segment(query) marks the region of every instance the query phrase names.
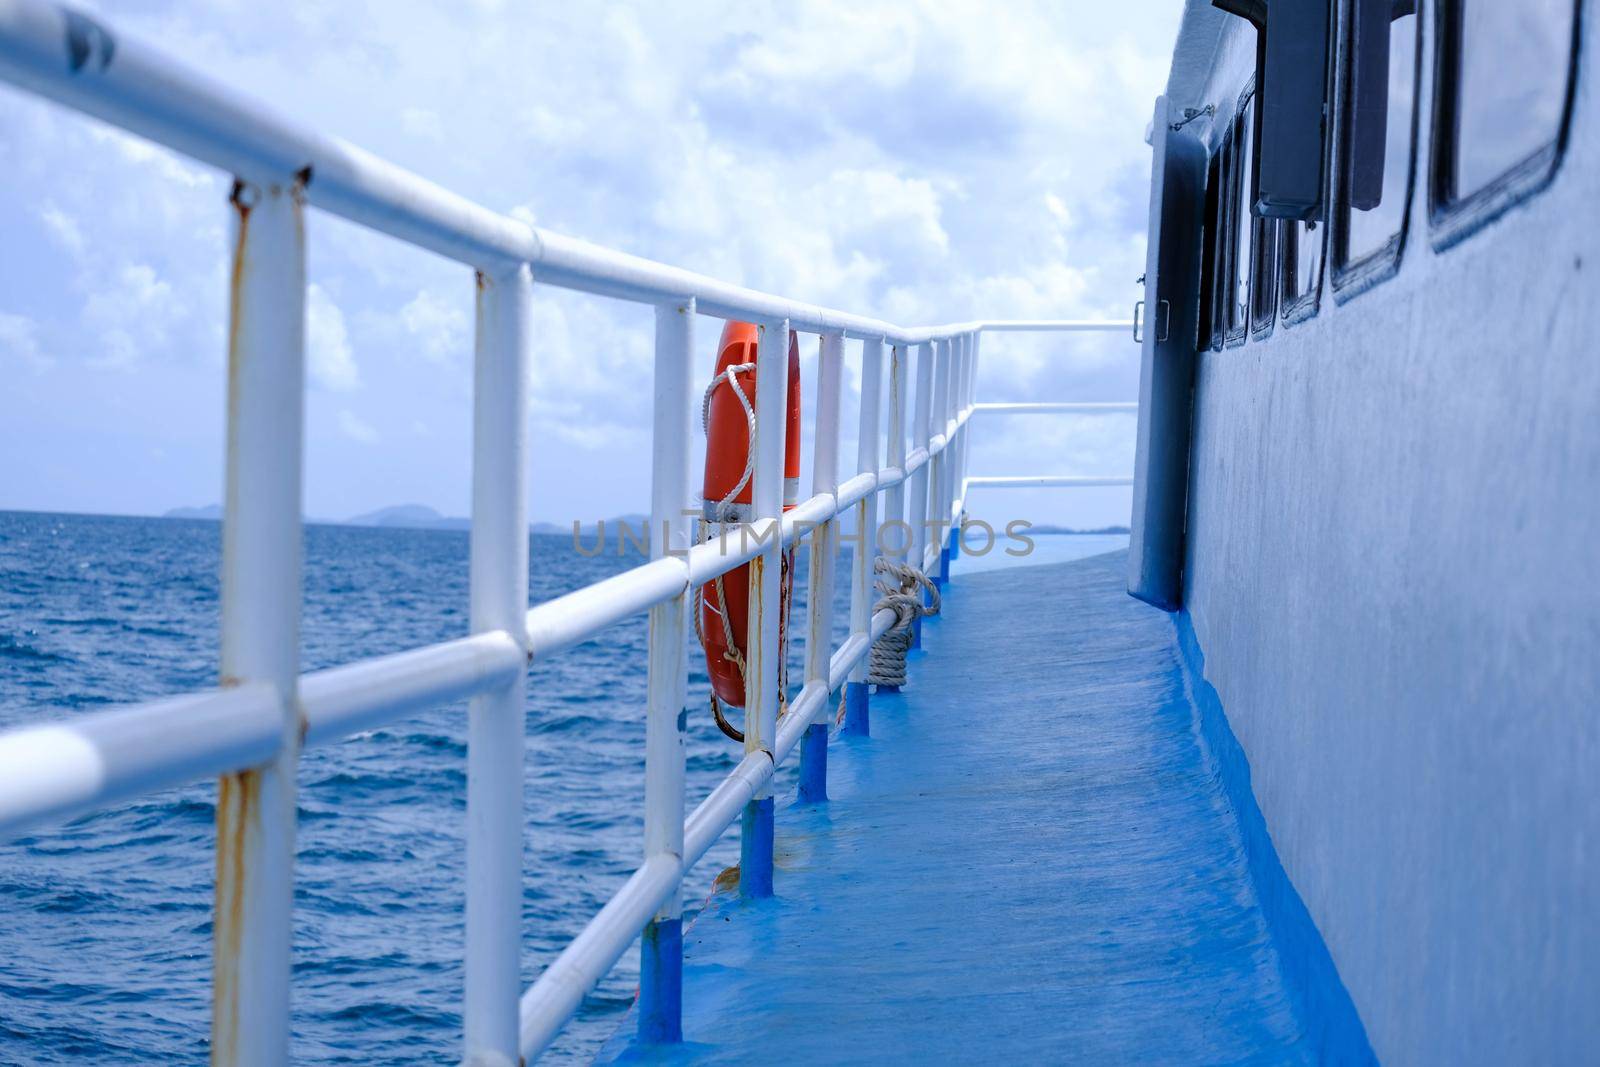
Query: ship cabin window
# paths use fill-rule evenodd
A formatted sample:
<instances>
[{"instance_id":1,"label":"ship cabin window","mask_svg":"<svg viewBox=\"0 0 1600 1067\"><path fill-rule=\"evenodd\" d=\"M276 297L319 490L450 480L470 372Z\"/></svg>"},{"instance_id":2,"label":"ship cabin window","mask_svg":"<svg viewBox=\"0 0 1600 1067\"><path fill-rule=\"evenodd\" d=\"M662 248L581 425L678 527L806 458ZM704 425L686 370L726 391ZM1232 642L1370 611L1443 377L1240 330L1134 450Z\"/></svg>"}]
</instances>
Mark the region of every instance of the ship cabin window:
<instances>
[{"instance_id":1,"label":"ship cabin window","mask_svg":"<svg viewBox=\"0 0 1600 1067\"><path fill-rule=\"evenodd\" d=\"M1320 279L1323 253L1323 238L1327 228L1314 220L1282 224L1283 236L1282 250L1283 262L1283 301L1287 313L1293 311L1293 306L1310 298L1317 292Z\"/></svg>"},{"instance_id":2,"label":"ship cabin window","mask_svg":"<svg viewBox=\"0 0 1600 1067\"><path fill-rule=\"evenodd\" d=\"M1200 346L1221 349L1228 331L1229 307L1232 298L1231 279L1231 262L1232 176L1234 169L1231 158L1233 143L1231 132L1212 155L1208 174L1207 215L1205 222L1204 269L1202 288L1204 330L1200 335Z\"/></svg>"},{"instance_id":3,"label":"ship cabin window","mask_svg":"<svg viewBox=\"0 0 1600 1067\"><path fill-rule=\"evenodd\" d=\"M1433 205L1437 216L1458 206L1497 208L1539 188L1554 172L1564 140L1575 68L1578 0L1441 0L1433 186Z\"/></svg>"},{"instance_id":4,"label":"ship cabin window","mask_svg":"<svg viewBox=\"0 0 1600 1067\"><path fill-rule=\"evenodd\" d=\"M1395 269L1404 239L1412 186L1419 45L1418 0L1354 0L1348 5L1345 32L1340 185L1333 238L1336 285L1351 268L1362 268L1360 275L1369 278Z\"/></svg>"},{"instance_id":5,"label":"ship cabin window","mask_svg":"<svg viewBox=\"0 0 1600 1067\"><path fill-rule=\"evenodd\" d=\"M1276 230L1273 220L1259 218L1254 210L1257 191L1257 98L1253 91L1249 90L1239 108L1232 133L1228 190L1230 205L1230 294L1227 311L1228 340L1244 338L1253 326L1270 326L1274 315L1274 287L1262 281L1271 278Z\"/></svg>"},{"instance_id":6,"label":"ship cabin window","mask_svg":"<svg viewBox=\"0 0 1600 1067\"><path fill-rule=\"evenodd\" d=\"M1317 313L1328 227L1325 220L1328 216L1324 208L1325 196L1319 195L1315 206L1302 221L1285 219L1279 223L1281 238L1279 249L1280 304L1285 321L1300 321ZM1323 72L1323 102L1329 98L1332 81L1332 54L1333 29L1337 24L1338 5L1329 5L1324 14L1330 29L1324 39L1324 47L1330 55ZM1318 141L1324 153L1324 172L1328 148L1327 127L1324 123Z\"/></svg>"}]
</instances>

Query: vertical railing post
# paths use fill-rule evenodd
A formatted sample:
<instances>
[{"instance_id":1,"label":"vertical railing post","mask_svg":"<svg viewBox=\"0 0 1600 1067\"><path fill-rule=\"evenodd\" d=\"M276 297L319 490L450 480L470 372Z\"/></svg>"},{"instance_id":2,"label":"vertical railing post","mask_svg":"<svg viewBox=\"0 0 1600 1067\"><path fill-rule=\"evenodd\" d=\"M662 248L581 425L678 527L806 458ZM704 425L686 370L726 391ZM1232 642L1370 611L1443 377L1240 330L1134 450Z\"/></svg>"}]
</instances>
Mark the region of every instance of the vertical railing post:
<instances>
[{"instance_id":1,"label":"vertical railing post","mask_svg":"<svg viewBox=\"0 0 1600 1067\"><path fill-rule=\"evenodd\" d=\"M976 403L976 371L981 331L975 331L971 334L968 355L964 369L963 398L963 409L969 412L968 427L972 425L971 411ZM963 435L963 444L959 474L962 484L963 513L965 511L965 481L968 475L973 433L969 431Z\"/></svg>"},{"instance_id":2,"label":"vertical railing post","mask_svg":"<svg viewBox=\"0 0 1600 1067\"><path fill-rule=\"evenodd\" d=\"M833 593L838 518L832 517L811 532L808 574L808 628L806 650L805 685L828 689L832 647ZM837 490L840 390L843 356L843 337L838 334L824 334L821 338L818 367L817 403L813 455L813 495L832 494ZM831 707L825 699L803 738L800 755L798 798L801 803L826 802L828 720Z\"/></svg>"},{"instance_id":3,"label":"vertical railing post","mask_svg":"<svg viewBox=\"0 0 1600 1067\"><path fill-rule=\"evenodd\" d=\"M910 480L905 521L911 526L910 564L920 569L925 567L925 549L928 533L930 473L933 463L931 459L921 465ZM929 448L931 444L931 417L929 408L932 389L935 343L925 342L919 346L916 363L916 387L912 434L913 447ZM912 648L920 647L921 617L912 623Z\"/></svg>"},{"instance_id":4,"label":"vertical railing post","mask_svg":"<svg viewBox=\"0 0 1600 1067\"><path fill-rule=\"evenodd\" d=\"M870 640L874 598L873 566L878 546L878 491L866 493L856 506L857 536L853 555L850 616L852 636ZM860 403L857 468L858 474L875 473L879 470L879 451L883 340L866 338L862 343ZM870 733L868 670L869 654L864 654L852 668L845 689L845 718L840 733L864 737Z\"/></svg>"},{"instance_id":5,"label":"vertical railing post","mask_svg":"<svg viewBox=\"0 0 1600 1067\"><path fill-rule=\"evenodd\" d=\"M766 546L749 564L749 613L747 641L745 752L773 754L779 698L780 612L782 541L779 527L783 503L789 326L786 320L761 325L757 356L755 439L751 446L754 456L751 532L767 539ZM773 803L770 777L745 808L742 821L740 884L743 896L757 898L773 893Z\"/></svg>"},{"instance_id":6,"label":"vertical railing post","mask_svg":"<svg viewBox=\"0 0 1600 1067\"><path fill-rule=\"evenodd\" d=\"M685 776L686 627L692 599L688 591L649 609L644 834L645 861L661 856L682 859ZM691 546L690 523L684 509L689 495L692 429L690 374L693 348L694 300L661 305L656 308L652 497L649 543L652 560L683 553ZM638 1038L643 1044L670 1044L682 1041L682 881L645 928L641 940Z\"/></svg>"},{"instance_id":7,"label":"vertical railing post","mask_svg":"<svg viewBox=\"0 0 1600 1067\"><path fill-rule=\"evenodd\" d=\"M945 536L946 551L943 569L948 580L949 562L957 558L959 551L959 524L962 505L961 496L961 471L967 433L965 424L958 424L952 432L951 459L948 469L948 491L950 528ZM969 359L972 333L962 333L957 340L949 394L950 419L958 422L965 407L964 392L966 370Z\"/></svg>"},{"instance_id":8,"label":"vertical railing post","mask_svg":"<svg viewBox=\"0 0 1600 1067\"><path fill-rule=\"evenodd\" d=\"M221 592L221 685L266 681L276 687L282 718L280 750L271 764L221 778L218 793L213 975L212 1062L231 1066L288 1063L296 779L300 731L297 691L301 581L305 261L303 187L299 181L260 186L239 181L232 192L234 223L230 299L227 446Z\"/></svg>"},{"instance_id":9,"label":"vertical railing post","mask_svg":"<svg viewBox=\"0 0 1600 1067\"><path fill-rule=\"evenodd\" d=\"M966 493L967 489L966 482L968 475L975 418L969 418L967 427L963 432L957 472L957 491L960 497L961 508L957 518L958 525L957 538L959 544L959 524L968 513ZM979 345L982 334L980 329L972 332L963 370L962 410L971 410L976 402L976 379Z\"/></svg>"},{"instance_id":10,"label":"vertical railing post","mask_svg":"<svg viewBox=\"0 0 1600 1067\"><path fill-rule=\"evenodd\" d=\"M932 432L944 435L945 444L938 457L930 480L929 573L937 585L942 585L947 579L948 555L946 544L950 503L948 492L949 473L953 454L949 424L951 371L957 337L944 339L936 348L932 406Z\"/></svg>"},{"instance_id":11,"label":"vertical railing post","mask_svg":"<svg viewBox=\"0 0 1600 1067\"><path fill-rule=\"evenodd\" d=\"M464 1063L488 1066L517 1065L522 886L525 674L521 673L506 687L472 697L468 710L467 845ZM528 506L531 273L526 264L499 274L477 274L469 624L473 633L504 631L525 646L529 556Z\"/></svg>"},{"instance_id":12,"label":"vertical railing post","mask_svg":"<svg viewBox=\"0 0 1600 1067\"><path fill-rule=\"evenodd\" d=\"M900 344L892 347L889 376L889 394L886 465L903 470L906 462L905 415L908 386L907 377L907 346ZM907 530L902 524L907 522L905 503L906 490L904 477L900 482L885 491L880 522L887 527L890 522L896 524L893 545L905 545L902 536ZM893 691L899 687L880 685L880 690Z\"/></svg>"}]
</instances>

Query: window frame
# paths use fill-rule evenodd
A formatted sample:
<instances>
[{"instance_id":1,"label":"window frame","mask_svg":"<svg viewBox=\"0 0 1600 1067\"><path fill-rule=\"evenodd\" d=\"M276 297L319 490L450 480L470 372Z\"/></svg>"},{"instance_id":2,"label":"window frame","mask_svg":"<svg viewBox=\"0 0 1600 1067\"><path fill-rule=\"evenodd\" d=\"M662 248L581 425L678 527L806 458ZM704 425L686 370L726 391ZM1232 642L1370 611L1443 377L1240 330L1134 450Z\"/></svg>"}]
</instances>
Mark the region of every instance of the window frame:
<instances>
[{"instance_id":1,"label":"window frame","mask_svg":"<svg viewBox=\"0 0 1600 1067\"><path fill-rule=\"evenodd\" d=\"M1251 112L1251 129L1246 130L1244 121L1247 108L1256 100L1256 83L1253 75L1239 95L1234 112L1229 121L1228 193L1230 205L1229 220L1225 228L1228 265L1224 303L1224 347L1231 348L1246 344L1253 333L1261 235L1260 219L1255 217L1251 209L1254 202L1256 169L1253 164L1250 173L1243 173L1244 138L1251 138L1252 164L1258 160L1259 109ZM1240 212L1251 219L1249 262L1243 268L1250 289L1243 323L1235 323L1235 316L1238 310L1237 287L1240 266L1237 261Z\"/></svg>"},{"instance_id":2,"label":"window frame","mask_svg":"<svg viewBox=\"0 0 1600 1067\"><path fill-rule=\"evenodd\" d=\"M1263 115L1256 80L1252 79L1241 96L1238 111L1242 128L1246 108L1250 108L1251 128L1243 134L1250 137L1253 147L1253 172L1245 176L1247 194L1243 201L1252 218L1249 314L1248 318L1249 336L1253 339L1266 339L1275 330L1278 302L1278 287L1276 283L1276 270L1281 220L1255 214L1254 207L1260 200L1260 168Z\"/></svg>"},{"instance_id":3,"label":"window frame","mask_svg":"<svg viewBox=\"0 0 1600 1067\"><path fill-rule=\"evenodd\" d=\"M1433 115L1430 142L1429 219L1432 247L1441 252L1463 241L1502 217L1507 211L1544 191L1552 184L1567 154L1579 81L1583 39L1584 0L1569 0L1573 7L1573 27L1568 59L1567 80L1561 118L1554 138L1478 190L1461 199L1453 199L1458 142L1461 74L1460 55L1462 0L1437 0L1432 4L1434 39Z\"/></svg>"},{"instance_id":4,"label":"window frame","mask_svg":"<svg viewBox=\"0 0 1600 1067\"><path fill-rule=\"evenodd\" d=\"M1339 164L1334 148L1336 131L1333 113L1338 96L1340 51L1338 41L1342 4L1337 0L1329 6L1328 50L1324 95L1328 111L1323 126L1322 149L1323 155L1320 215L1312 220L1281 220L1278 230L1278 259L1275 283L1278 290L1279 318L1286 329L1315 317L1320 312L1322 292L1331 250L1329 239L1334 167ZM1298 245L1302 227L1309 221L1316 221L1317 242L1323 247L1315 276L1306 292L1289 297L1289 271L1298 269Z\"/></svg>"},{"instance_id":5,"label":"window frame","mask_svg":"<svg viewBox=\"0 0 1600 1067\"><path fill-rule=\"evenodd\" d=\"M1210 310L1211 334L1206 347L1221 352L1228 344L1228 301L1233 280L1232 251L1232 220L1233 128L1230 122L1213 156L1217 161L1217 220L1212 247L1207 251L1212 258L1214 271Z\"/></svg>"},{"instance_id":6,"label":"window frame","mask_svg":"<svg viewBox=\"0 0 1600 1067\"><path fill-rule=\"evenodd\" d=\"M1222 151L1211 154L1207 164L1207 181L1203 211L1201 251L1202 257L1199 291L1199 310L1196 340L1196 351L1212 348L1216 337L1215 307L1217 269L1215 243L1221 227L1222 207L1221 203L1222 183Z\"/></svg>"},{"instance_id":7,"label":"window frame","mask_svg":"<svg viewBox=\"0 0 1600 1067\"><path fill-rule=\"evenodd\" d=\"M1357 259L1348 259L1349 217L1355 209L1348 204L1349 168L1351 164L1350 109L1353 105L1353 83L1355 2L1342 2L1337 32L1333 173L1328 215L1323 273L1331 277L1335 300L1342 303L1398 275L1410 234L1410 222L1414 207L1419 169L1420 125L1422 102L1425 18L1436 5L1426 0L1417 0L1415 40L1412 101L1405 195L1398 231L1381 247Z\"/></svg>"},{"instance_id":8,"label":"window frame","mask_svg":"<svg viewBox=\"0 0 1600 1067\"><path fill-rule=\"evenodd\" d=\"M1308 291L1285 300L1289 282L1289 271L1298 269L1298 244L1301 234L1299 228L1304 223L1282 220L1288 224L1279 226L1279 259L1277 277L1279 288L1280 319L1285 327L1291 327L1315 317L1320 311L1323 282L1326 273L1329 229L1326 219L1317 219L1317 240L1323 253L1318 261L1316 275Z\"/></svg>"}]
</instances>

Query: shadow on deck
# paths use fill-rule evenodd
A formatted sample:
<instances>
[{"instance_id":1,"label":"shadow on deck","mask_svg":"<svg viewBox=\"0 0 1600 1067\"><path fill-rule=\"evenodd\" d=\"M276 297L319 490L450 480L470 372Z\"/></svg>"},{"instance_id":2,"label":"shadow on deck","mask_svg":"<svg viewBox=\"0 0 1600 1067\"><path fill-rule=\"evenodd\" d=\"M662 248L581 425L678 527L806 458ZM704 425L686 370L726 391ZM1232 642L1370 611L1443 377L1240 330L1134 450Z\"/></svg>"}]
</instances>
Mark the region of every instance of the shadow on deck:
<instances>
[{"instance_id":1,"label":"shadow on deck","mask_svg":"<svg viewBox=\"0 0 1600 1067\"><path fill-rule=\"evenodd\" d=\"M1307 936L1271 930L1247 853L1250 828L1237 817L1224 778L1228 760L1213 757L1172 619L1126 596L1125 552L1092 559L962 576L946 587L946 614L927 625L906 692L874 696L871 739L836 738L830 748L830 803L806 808L779 797L776 898L749 903L730 893L715 898L685 935L684 1046L640 1047L631 1014L600 1061L864 1063L903 1062L1296 1063L1370 1058L1357 1020L1307 1020L1329 1002L1344 1012L1343 989L1306 990L1302 962ZM1330 965L1316 981L1338 983Z\"/></svg>"}]
</instances>

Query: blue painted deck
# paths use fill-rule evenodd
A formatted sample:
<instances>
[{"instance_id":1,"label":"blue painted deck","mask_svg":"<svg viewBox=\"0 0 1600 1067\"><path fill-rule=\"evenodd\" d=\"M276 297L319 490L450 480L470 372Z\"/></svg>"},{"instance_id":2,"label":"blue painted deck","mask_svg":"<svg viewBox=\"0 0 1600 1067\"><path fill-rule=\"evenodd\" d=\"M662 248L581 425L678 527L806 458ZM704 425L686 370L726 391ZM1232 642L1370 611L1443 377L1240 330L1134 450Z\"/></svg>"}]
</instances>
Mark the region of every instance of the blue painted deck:
<instances>
[{"instance_id":1,"label":"blue painted deck","mask_svg":"<svg viewBox=\"0 0 1600 1067\"><path fill-rule=\"evenodd\" d=\"M965 575L945 587L946 614L926 626L906 692L873 696L871 739L836 738L830 748L829 804L806 807L778 798L776 897L757 903L719 894L685 934L684 1046L637 1046L631 1015L601 1057L602 1062L880 1062L1309 1063L1319 1058L1303 995L1286 976L1247 865L1243 834L1203 736L1172 619L1126 596L1124 552L1086 560Z\"/></svg>"}]
</instances>

